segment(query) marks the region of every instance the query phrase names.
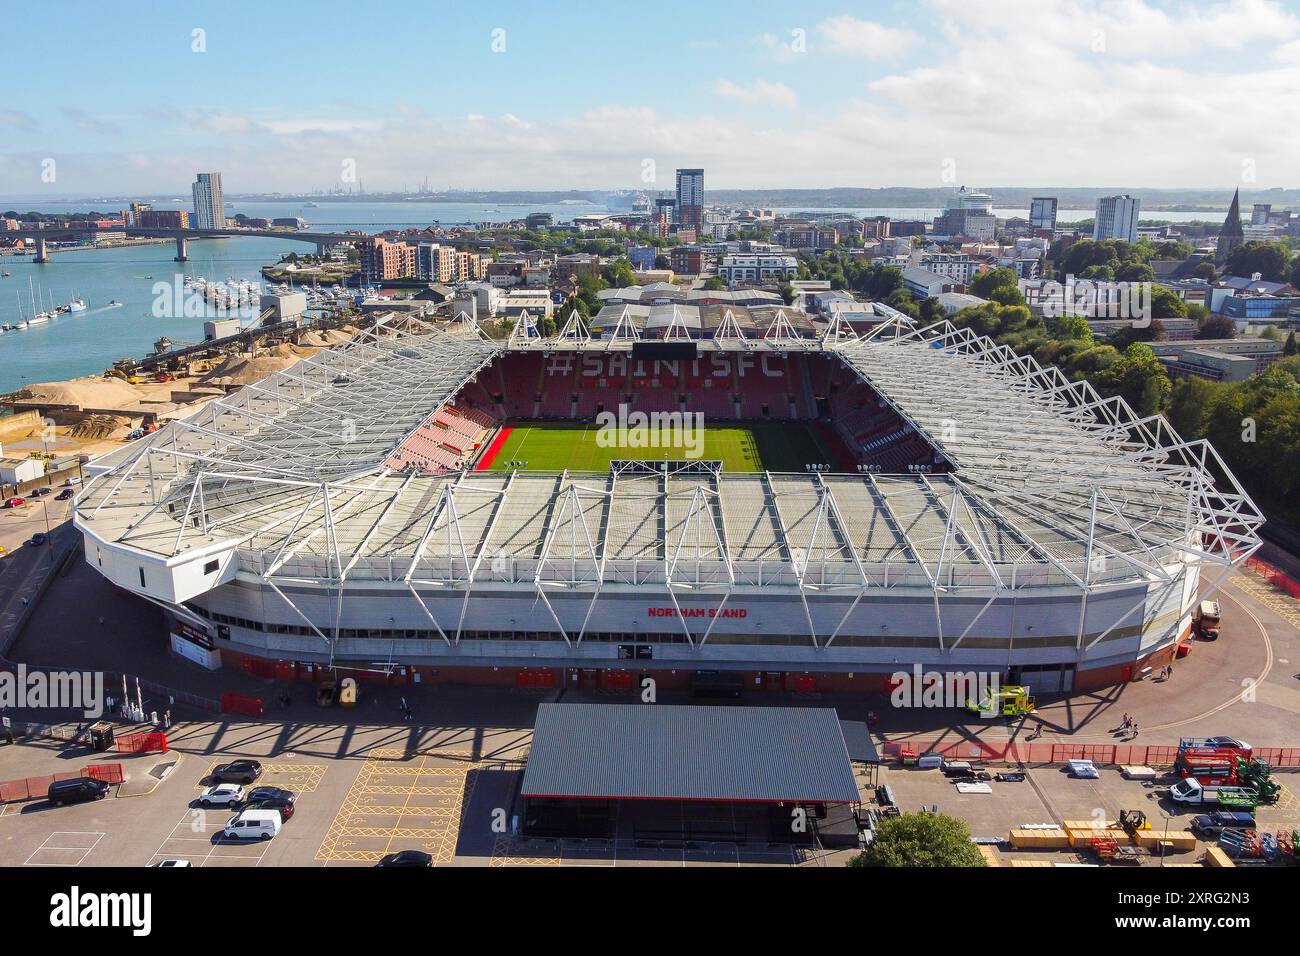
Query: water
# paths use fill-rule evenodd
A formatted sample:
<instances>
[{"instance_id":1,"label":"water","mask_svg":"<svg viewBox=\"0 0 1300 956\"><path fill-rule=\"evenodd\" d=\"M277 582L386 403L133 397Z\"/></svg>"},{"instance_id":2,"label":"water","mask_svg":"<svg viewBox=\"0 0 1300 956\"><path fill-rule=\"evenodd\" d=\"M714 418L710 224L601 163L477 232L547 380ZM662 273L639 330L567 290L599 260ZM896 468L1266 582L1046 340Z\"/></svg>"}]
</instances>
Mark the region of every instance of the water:
<instances>
[{"instance_id":1,"label":"water","mask_svg":"<svg viewBox=\"0 0 1300 956\"><path fill-rule=\"evenodd\" d=\"M155 340L165 335L179 342L197 342L203 339L203 318L154 318L153 311L155 282L172 282L183 273L223 282L230 278L260 281L260 267L289 251L315 250L298 242L265 238L236 238L190 241L191 262L174 263L175 243L117 248L73 250L53 253L51 264L36 265L30 256L0 256L0 270L12 273L0 281L0 324L17 323L22 318L31 316L27 280L47 293L41 301L62 305L76 294L88 302L86 312L64 313L44 324L0 334L0 394L25 385L101 373L117 359L152 353ZM114 298L122 307L107 307Z\"/></svg>"},{"instance_id":2,"label":"water","mask_svg":"<svg viewBox=\"0 0 1300 956\"><path fill-rule=\"evenodd\" d=\"M401 229L439 224L444 226L465 225L521 219L531 212L551 213L557 222L570 222L576 216L610 211L605 206L586 202L547 204L466 203L415 201L407 202L321 202L315 207L307 207L304 201L255 201L227 200L233 204L225 208L226 217L242 214L251 218L299 217L314 230L340 232L350 229L376 233L391 229ZM35 202L0 198L0 208L20 212L32 211L57 213L92 212L116 215L126 206L126 202ZM154 209L193 209L190 199L152 202Z\"/></svg>"},{"instance_id":3,"label":"water","mask_svg":"<svg viewBox=\"0 0 1300 956\"><path fill-rule=\"evenodd\" d=\"M29 315L28 276L59 305L78 295L89 303L86 313L67 313L41 326L0 334L0 394L25 385L100 373L119 358L142 356L152 351L155 340L164 335L180 343L202 339L202 318L155 318L152 314L155 281L173 282L182 273L223 282L229 278L260 281L260 267L291 251L314 252L313 246L286 239L231 238L190 241L190 263L173 263L174 244L56 252L50 265L34 265L30 255L0 257L0 270L13 274L0 280L0 324L14 323ZM311 208L300 201L235 202L226 215L241 213L253 218L301 217L314 229L333 231L358 230L374 233L390 229L500 221L521 218L529 212L550 212L558 222L569 222L577 215L608 211L604 205L585 203L530 204L413 202L323 202ZM114 214L122 210L123 202L36 202L0 199L0 208L52 212L91 211ZM932 219L941 209L841 208L777 211L847 213L862 216L886 215L899 219ZM1212 213L1150 213L1151 217L1177 222L1214 218ZM1062 210L1057 217L1062 222L1091 218L1093 210ZM190 208L189 200L155 201L155 208ZM997 209L998 215L1027 216L1027 210ZM121 308L105 308L113 298L122 303Z\"/></svg>"}]
</instances>

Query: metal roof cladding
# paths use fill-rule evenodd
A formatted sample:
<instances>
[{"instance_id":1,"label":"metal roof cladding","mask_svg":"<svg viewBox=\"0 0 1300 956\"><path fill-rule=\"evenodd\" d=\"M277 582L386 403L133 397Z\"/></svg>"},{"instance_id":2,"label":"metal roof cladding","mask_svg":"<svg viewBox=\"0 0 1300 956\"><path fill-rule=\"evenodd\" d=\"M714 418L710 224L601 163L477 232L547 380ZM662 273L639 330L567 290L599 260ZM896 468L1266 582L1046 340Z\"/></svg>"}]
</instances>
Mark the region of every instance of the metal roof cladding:
<instances>
[{"instance_id":1,"label":"metal roof cladding","mask_svg":"<svg viewBox=\"0 0 1300 956\"><path fill-rule=\"evenodd\" d=\"M860 799L838 715L830 708L694 706L542 703L539 710L521 791L524 797L811 803L850 803Z\"/></svg>"}]
</instances>

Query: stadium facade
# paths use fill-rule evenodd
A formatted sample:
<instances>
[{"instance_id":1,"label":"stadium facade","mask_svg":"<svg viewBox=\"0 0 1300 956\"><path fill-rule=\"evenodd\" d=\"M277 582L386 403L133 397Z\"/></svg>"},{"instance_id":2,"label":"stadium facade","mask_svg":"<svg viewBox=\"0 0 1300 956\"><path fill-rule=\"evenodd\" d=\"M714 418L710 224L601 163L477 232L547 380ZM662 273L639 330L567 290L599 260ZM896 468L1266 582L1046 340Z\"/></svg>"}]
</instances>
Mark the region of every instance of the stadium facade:
<instances>
[{"instance_id":1,"label":"stadium facade","mask_svg":"<svg viewBox=\"0 0 1300 956\"><path fill-rule=\"evenodd\" d=\"M824 335L808 339L777 319L760 335L726 323L707 341L661 326L657 353L630 321L596 338L578 323L543 341L524 323L509 343L489 341L467 322L436 328L413 318L386 317L345 345L306 359L96 462L74 514L89 562L109 580L166 608L174 649L196 660L304 676L330 667L402 680L621 686L640 671L683 686L702 674L728 673L753 686L877 690L898 670L994 671L1039 693L1114 684L1171 655L1198 599L1257 548L1261 515L1208 443L1183 441L1160 416L1140 417L1124 403L947 322L921 331L879 306L883 321L863 335L836 321ZM582 420L625 400L641 409L707 409L711 420L810 418L835 434L848 458L830 470L738 473L711 462L629 454L602 472L475 469L498 422L518 416Z\"/></svg>"}]
</instances>

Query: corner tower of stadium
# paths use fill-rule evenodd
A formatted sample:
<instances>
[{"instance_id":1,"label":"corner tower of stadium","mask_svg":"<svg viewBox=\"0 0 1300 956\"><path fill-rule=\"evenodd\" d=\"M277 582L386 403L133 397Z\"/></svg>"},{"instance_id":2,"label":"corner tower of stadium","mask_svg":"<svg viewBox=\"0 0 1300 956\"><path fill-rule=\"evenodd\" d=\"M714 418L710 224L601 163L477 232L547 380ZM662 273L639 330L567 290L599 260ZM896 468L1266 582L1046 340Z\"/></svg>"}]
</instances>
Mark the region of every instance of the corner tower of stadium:
<instances>
[{"instance_id":1,"label":"corner tower of stadium","mask_svg":"<svg viewBox=\"0 0 1300 956\"><path fill-rule=\"evenodd\" d=\"M402 680L622 687L639 672L679 686L717 677L751 686L879 690L896 670L991 671L1041 692L1107 686L1166 659L1189 629L1194 604L1258 547L1261 515L1208 443L1183 441L1160 416L1149 416L948 322L921 330L879 304L870 331L799 329L780 312L765 329L725 321L707 337L675 320L656 326L628 315L599 334L574 321L549 340L522 322L508 342L488 340L473 323L385 317L347 344L302 360L98 461L75 509L88 561L114 583L166 608L172 647L200 663L302 675L330 668ZM599 420L618 410L654 421L699 412L707 429L703 455L617 439L612 449L591 440Z\"/></svg>"}]
</instances>

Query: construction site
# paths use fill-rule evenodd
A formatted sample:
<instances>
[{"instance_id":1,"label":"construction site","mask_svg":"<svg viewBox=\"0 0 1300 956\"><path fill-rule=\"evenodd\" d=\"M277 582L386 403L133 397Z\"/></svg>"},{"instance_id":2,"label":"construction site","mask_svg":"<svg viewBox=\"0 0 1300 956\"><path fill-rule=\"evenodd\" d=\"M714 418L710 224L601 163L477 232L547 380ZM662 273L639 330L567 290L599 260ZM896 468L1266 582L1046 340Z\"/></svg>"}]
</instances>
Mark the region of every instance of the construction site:
<instances>
[{"instance_id":1,"label":"construction site","mask_svg":"<svg viewBox=\"0 0 1300 956\"><path fill-rule=\"evenodd\" d=\"M170 421L187 417L212 401L297 364L301 360L351 340L359 329L345 318L334 318L305 326L263 326L202 342L184 343L160 339L156 353L140 359L122 359L100 376L86 376L65 381L30 384L0 397L0 449L6 459L40 458L52 463L70 457L85 460L102 455L153 432Z\"/></svg>"}]
</instances>

